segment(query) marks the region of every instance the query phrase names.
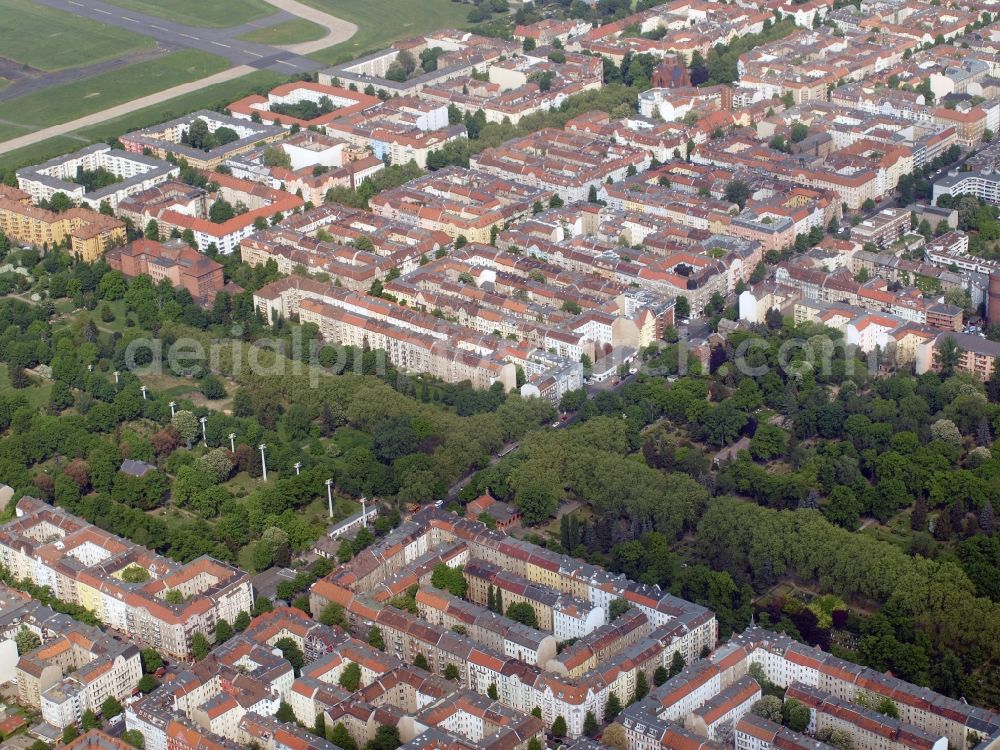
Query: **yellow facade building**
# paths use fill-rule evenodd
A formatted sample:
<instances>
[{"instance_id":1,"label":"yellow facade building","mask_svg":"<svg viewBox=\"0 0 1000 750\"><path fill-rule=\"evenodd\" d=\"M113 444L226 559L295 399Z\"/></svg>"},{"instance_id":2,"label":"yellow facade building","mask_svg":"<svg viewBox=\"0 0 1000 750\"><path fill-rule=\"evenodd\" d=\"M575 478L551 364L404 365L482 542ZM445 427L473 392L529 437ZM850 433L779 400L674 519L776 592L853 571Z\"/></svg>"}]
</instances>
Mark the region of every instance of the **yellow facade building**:
<instances>
[{"instance_id":1,"label":"yellow facade building","mask_svg":"<svg viewBox=\"0 0 1000 750\"><path fill-rule=\"evenodd\" d=\"M73 208L60 214L31 205L30 199L27 194L7 188L0 196L0 233L21 244L37 246L51 246L68 240L68 248L77 258L89 262L96 260L108 249L126 243L126 231L124 223L113 217L82 208Z\"/></svg>"}]
</instances>

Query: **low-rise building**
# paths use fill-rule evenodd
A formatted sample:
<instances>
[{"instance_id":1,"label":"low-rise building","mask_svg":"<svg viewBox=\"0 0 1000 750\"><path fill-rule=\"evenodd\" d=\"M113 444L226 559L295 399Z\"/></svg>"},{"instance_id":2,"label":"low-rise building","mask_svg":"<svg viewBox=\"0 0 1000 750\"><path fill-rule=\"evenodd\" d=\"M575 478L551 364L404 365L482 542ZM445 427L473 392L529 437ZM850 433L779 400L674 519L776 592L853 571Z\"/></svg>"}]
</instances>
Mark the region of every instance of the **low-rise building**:
<instances>
[{"instance_id":1,"label":"low-rise building","mask_svg":"<svg viewBox=\"0 0 1000 750\"><path fill-rule=\"evenodd\" d=\"M163 243L142 238L134 241L125 247L115 248L105 255L105 259L110 267L128 277L144 274L149 275L154 285L167 278L173 286L186 289L197 303L207 307L211 305L215 297L226 285L222 266L180 240L173 240Z\"/></svg>"},{"instance_id":2,"label":"low-rise building","mask_svg":"<svg viewBox=\"0 0 1000 750\"><path fill-rule=\"evenodd\" d=\"M335 86L328 86L308 81L293 81L274 88L265 96L255 94L231 103L227 108L233 117L238 119L270 123L288 128L297 125L301 128L322 127L340 117L379 106L382 102L378 97Z\"/></svg>"}]
</instances>

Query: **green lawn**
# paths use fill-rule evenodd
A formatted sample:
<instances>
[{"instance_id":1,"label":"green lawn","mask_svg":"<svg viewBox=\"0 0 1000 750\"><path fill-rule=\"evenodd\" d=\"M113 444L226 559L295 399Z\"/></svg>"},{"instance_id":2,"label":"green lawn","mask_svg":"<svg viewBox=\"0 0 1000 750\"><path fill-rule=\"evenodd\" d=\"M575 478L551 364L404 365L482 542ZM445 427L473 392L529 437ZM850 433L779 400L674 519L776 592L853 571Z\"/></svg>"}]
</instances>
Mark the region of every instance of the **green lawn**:
<instances>
[{"instance_id":1,"label":"green lawn","mask_svg":"<svg viewBox=\"0 0 1000 750\"><path fill-rule=\"evenodd\" d=\"M468 26L467 16L472 6L447 0L351 0L303 0L308 4L355 24L359 27L357 33L349 40L311 55L315 59L328 64L338 64L366 53L383 48L393 41L402 38L444 28L462 28Z\"/></svg>"},{"instance_id":2,"label":"green lawn","mask_svg":"<svg viewBox=\"0 0 1000 750\"><path fill-rule=\"evenodd\" d=\"M0 53L6 58L46 71L52 71L80 66L119 57L125 54L155 44L152 39L65 12L36 4L27 0L0 0Z\"/></svg>"},{"instance_id":3,"label":"green lawn","mask_svg":"<svg viewBox=\"0 0 1000 750\"><path fill-rule=\"evenodd\" d=\"M76 131L74 136L59 136L0 156L0 168L16 168L37 163L61 154L76 150L87 144L116 137L126 132L168 120L185 113L204 108L223 106L258 90L266 90L288 79L272 71L258 71L251 74L215 85L131 113L127 115Z\"/></svg>"},{"instance_id":4,"label":"green lawn","mask_svg":"<svg viewBox=\"0 0 1000 750\"><path fill-rule=\"evenodd\" d=\"M28 130L62 123L180 84L212 75L228 68L229 62L223 58L195 50L186 50L142 62L70 83L6 101L0 104L0 119L26 126ZM5 131L10 126L0 126L0 135Z\"/></svg>"},{"instance_id":5,"label":"green lawn","mask_svg":"<svg viewBox=\"0 0 1000 750\"><path fill-rule=\"evenodd\" d=\"M31 407L37 409L48 405L52 387L51 381L44 380L34 375L29 373L29 378L33 381L33 385L23 389L15 389L11 388L8 376L8 370L6 364L0 364L0 393L10 393L19 394L25 397Z\"/></svg>"},{"instance_id":6,"label":"green lawn","mask_svg":"<svg viewBox=\"0 0 1000 750\"><path fill-rule=\"evenodd\" d=\"M24 135L28 134L31 129L30 127L25 125L23 126L11 123L0 122L0 142Z\"/></svg>"},{"instance_id":7,"label":"green lawn","mask_svg":"<svg viewBox=\"0 0 1000 750\"><path fill-rule=\"evenodd\" d=\"M123 299L107 302L101 302L98 307L92 314L92 318L94 322L101 330L116 333L123 333L126 327L125 323L127 318L126 306ZM114 316L114 320L107 322L101 320L101 308L106 304L110 308Z\"/></svg>"},{"instance_id":8,"label":"green lawn","mask_svg":"<svg viewBox=\"0 0 1000 750\"><path fill-rule=\"evenodd\" d=\"M329 520L329 507L324 487L322 494L298 512L310 523L332 524L347 518L355 513L359 513L361 508L360 503L343 496L333 494L334 512L333 520Z\"/></svg>"},{"instance_id":9,"label":"green lawn","mask_svg":"<svg viewBox=\"0 0 1000 750\"><path fill-rule=\"evenodd\" d=\"M262 0L212 0L208 3L201 0L109 0L117 6L192 26L214 28L222 28L244 24L277 13L278 9Z\"/></svg>"},{"instance_id":10,"label":"green lawn","mask_svg":"<svg viewBox=\"0 0 1000 750\"><path fill-rule=\"evenodd\" d=\"M103 123L76 131L77 134L92 141L102 140L157 123L200 109L224 107L233 101L244 97L256 91L266 91L281 83L287 82L288 78L272 71L263 70L205 88L129 114Z\"/></svg>"},{"instance_id":11,"label":"green lawn","mask_svg":"<svg viewBox=\"0 0 1000 750\"><path fill-rule=\"evenodd\" d=\"M910 509L901 512L892 518L885 524L872 523L858 532L871 536L881 541L894 544L906 551L915 534L910 527Z\"/></svg>"},{"instance_id":12,"label":"green lawn","mask_svg":"<svg viewBox=\"0 0 1000 750\"><path fill-rule=\"evenodd\" d=\"M260 480L252 477L246 472L240 472L223 484L223 487L235 497L240 498L245 497L255 490L261 484Z\"/></svg>"},{"instance_id":13,"label":"green lawn","mask_svg":"<svg viewBox=\"0 0 1000 750\"><path fill-rule=\"evenodd\" d=\"M295 19L266 28L260 29L237 36L237 39L253 43L272 45L285 45L316 40L321 38L326 30L321 26L305 19Z\"/></svg>"}]
</instances>

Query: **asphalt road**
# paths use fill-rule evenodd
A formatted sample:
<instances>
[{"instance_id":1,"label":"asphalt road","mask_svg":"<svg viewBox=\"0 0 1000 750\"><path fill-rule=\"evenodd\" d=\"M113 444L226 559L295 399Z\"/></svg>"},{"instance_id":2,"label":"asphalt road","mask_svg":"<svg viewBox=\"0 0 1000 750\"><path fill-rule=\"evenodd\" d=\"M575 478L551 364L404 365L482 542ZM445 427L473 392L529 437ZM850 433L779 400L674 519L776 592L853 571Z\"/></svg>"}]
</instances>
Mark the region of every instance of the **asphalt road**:
<instances>
[{"instance_id":1,"label":"asphalt road","mask_svg":"<svg viewBox=\"0 0 1000 750\"><path fill-rule=\"evenodd\" d=\"M70 121L38 130L32 133L12 139L0 143L0 154L20 149L51 138L71 134L78 129L100 124L106 121L132 113L136 110L155 105L179 96L216 84L237 78L254 72L254 68L247 66L238 66L208 77L177 86ZM80 148L87 144L81 139Z\"/></svg>"},{"instance_id":2,"label":"asphalt road","mask_svg":"<svg viewBox=\"0 0 1000 750\"><path fill-rule=\"evenodd\" d=\"M240 41L236 37L249 32L294 19L296 15L283 10L250 23L232 27L216 29L189 26L127 9L99 0L89 0L85 3L75 0L35 0L43 5L150 37L163 44L178 48L196 49L228 59L232 66L246 65L256 69L269 69L283 73L312 72L322 67L320 63L277 47Z\"/></svg>"},{"instance_id":3,"label":"asphalt road","mask_svg":"<svg viewBox=\"0 0 1000 750\"><path fill-rule=\"evenodd\" d=\"M195 28L127 10L98 0L86 0L86 4L75 0L37 0L45 5L153 37L161 46L173 49L198 49L224 57L230 61L232 68L205 78L183 84L70 121L49 127L0 143L0 154L30 146L50 138L71 134L76 130L101 123L209 86L231 80L262 69L268 69L287 75L318 70L325 66L303 55L349 40L356 32L357 26L294 0L267 0L277 9L276 13L248 24L222 29ZM287 49L238 41L235 37L256 29L263 28L295 18L302 18L323 26L328 32L316 41L288 45Z\"/></svg>"},{"instance_id":4,"label":"asphalt road","mask_svg":"<svg viewBox=\"0 0 1000 750\"><path fill-rule=\"evenodd\" d=\"M88 65L51 72L22 67L10 61L0 62L0 76L14 81L0 92L0 102L47 89L51 87L68 84L74 81L104 73L166 54L175 50L164 44L158 44L153 48L140 50L124 56Z\"/></svg>"}]
</instances>

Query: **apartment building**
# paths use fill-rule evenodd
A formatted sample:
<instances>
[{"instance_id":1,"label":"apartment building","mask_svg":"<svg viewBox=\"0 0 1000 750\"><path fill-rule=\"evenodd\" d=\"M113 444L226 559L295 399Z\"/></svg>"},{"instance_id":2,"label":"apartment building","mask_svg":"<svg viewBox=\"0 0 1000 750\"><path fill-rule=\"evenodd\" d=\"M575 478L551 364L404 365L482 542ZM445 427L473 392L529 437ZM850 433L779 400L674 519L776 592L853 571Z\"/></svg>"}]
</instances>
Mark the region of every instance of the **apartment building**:
<instances>
[{"instance_id":1,"label":"apartment building","mask_svg":"<svg viewBox=\"0 0 1000 750\"><path fill-rule=\"evenodd\" d=\"M553 48L541 48L531 52L495 62L488 67L488 80L483 81L471 76L458 77L423 88L420 93L421 99L454 107L464 114L475 114L481 111L489 123L501 123L508 119L515 126L526 116L558 108L568 97L603 87L603 67L599 58L562 52L566 60L559 63L552 62L548 57Z\"/></svg>"},{"instance_id":2,"label":"apartment building","mask_svg":"<svg viewBox=\"0 0 1000 750\"><path fill-rule=\"evenodd\" d=\"M768 680L784 687L797 683L824 691L839 700L857 704L857 696L862 693L876 700L885 697L893 701L900 713L898 720L934 737L934 744L942 737L951 743L967 742L973 734L980 740L996 736L1000 731L1000 714L943 696L927 688L913 685L890 675L852 664L813 647L805 646L783 635L752 626L712 653L709 661L719 669L723 686L727 686L744 674L752 663L759 665Z\"/></svg>"},{"instance_id":3,"label":"apartment building","mask_svg":"<svg viewBox=\"0 0 1000 750\"><path fill-rule=\"evenodd\" d=\"M815 739L807 735L796 732L751 713L746 713L735 725L734 742L736 750L833 750L833 746Z\"/></svg>"},{"instance_id":4,"label":"apartment building","mask_svg":"<svg viewBox=\"0 0 1000 750\"><path fill-rule=\"evenodd\" d=\"M286 133L283 127L244 120L207 110L200 110L164 123L128 133L119 138L126 151L133 155L151 154L161 160L170 155L184 158L190 166L200 169L212 170L232 156L252 149L262 142L269 143L282 139ZM190 131L196 122L200 123L211 137L204 143L199 142L192 146L190 142Z\"/></svg>"},{"instance_id":5,"label":"apartment building","mask_svg":"<svg viewBox=\"0 0 1000 750\"><path fill-rule=\"evenodd\" d=\"M395 96L406 97L418 94L426 87L469 75L475 71L483 71L502 57L511 58L520 52L521 45L510 41L485 37L452 29L445 29L397 42L390 48L320 71L318 75L319 83L326 85L354 85L357 89L384 93L387 99ZM432 70L426 70L421 66L407 72L400 55L405 52L411 61L419 58L420 54L429 50L436 52L436 63ZM400 81L397 72L391 80L386 74L395 66L405 80Z\"/></svg>"},{"instance_id":6,"label":"apartment building","mask_svg":"<svg viewBox=\"0 0 1000 750\"><path fill-rule=\"evenodd\" d=\"M690 750L721 750L725 745L705 738L686 729L682 725L669 720L658 713L656 701L646 699L626 707L622 712L617 722L624 730L629 750L656 750L680 747Z\"/></svg>"},{"instance_id":7,"label":"apartment building","mask_svg":"<svg viewBox=\"0 0 1000 750\"><path fill-rule=\"evenodd\" d=\"M87 709L98 713L102 704L109 697L122 701L132 692L142 675L139 648L129 643L122 643L94 628L75 623L58 636L47 640L43 645L21 657L18 662L16 676L19 698L23 705L40 708L44 721L59 729L77 723Z\"/></svg>"},{"instance_id":8,"label":"apartment building","mask_svg":"<svg viewBox=\"0 0 1000 750\"><path fill-rule=\"evenodd\" d=\"M585 51L605 57L620 65L627 54L649 54L659 59L689 59L696 50L705 56L714 43L727 43L738 36L761 32L769 14L760 9L724 5L712 1L695 6L667 3L594 28L569 40L566 47L574 51Z\"/></svg>"},{"instance_id":9,"label":"apartment building","mask_svg":"<svg viewBox=\"0 0 1000 750\"><path fill-rule=\"evenodd\" d=\"M885 248L894 243L910 230L910 212L904 209L896 208L886 208L869 218L863 220L851 229L851 239L864 244L870 243L881 249Z\"/></svg>"},{"instance_id":10,"label":"apartment building","mask_svg":"<svg viewBox=\"0 0 1000 750\"><path fill-rule=\"evenodd\" d=\"M582 637L604 624L605 618L603 609L545 586L536 584L518 575L505 571L489 562L473 560L464 564L463 573L469 585L469 599L482 605L488 602L488 591L491 587L500 592L505 612L513 604L521 603L528 604L535 612L539 629L552 632L557 642Z\"/></svg>"},{"instance_id":11,"label":"apartment building","mask_svg":"<svg viewBox=\"0 0 1000 750\"><path fill-rule=\"evenodd\" d=\"M282 273L291 274L296 266L301 266L311 273L326 273L332 281L350 290L367 292L376 279L388 283L394 270L402 274L411 274L452 243L451 238L442 232L428 230L337 204L329 203L291 217L272 229L255 233L241 242L241 254L244 262L256 266L273 261ZM281 309L276 313L286 317L294 311ZM308 286L309 280L302 278L301 282Z\"/></svg>"},{"instance_id":12,"label":"apartment building","mask_svg":"<svg viewBox=\"0 0 1000 750\"><path fill-rule=\"evenodd\" d=\"M933 197L935 204L942 195L957 196L968 194L990 203L1000 205L1000 172L989 169L965 172L957 171L952 171L935 181L933 187Z\"/></svg>"},{"instance_id":13,"label":"apartment building","mask_svg":"<svg viewBox=\"0 0 1000 750\"><path fill-rule=\"evenodd\" d=\"M68 249L75 257L86 262L92 262L110 249L127 241L125 224L113 217L83 208L71 208L61 214L33 206L27 193L10 190L6 193L12 197L0 197L0 233L19 243L41 248L67 242Z\"/></svg>"},{"instance_id":14,"label":"apartment building","mask_svg":"<svg viewBox=\"0 0 1000 750\"><path fill-rule=\"evenodd\" d=\"M517 383L513 365L487 358L451 345L432 336L415 332L386 320L361 316L326 303L304 300L299 307L299 321L316 323L323 339L361 349L366 346L385 351L394 365L408 372L427 373L449 382L470 382L474 388L486 389L499 381L507 391L513 389Z\"/></svg>"},{"instance_id":15,"label":"apartment building","mask_svg":"<svg viewBox=\"0 0 1000 750\"><path fill-rule=\"evenodd\" d=\"M102 144L93 144L71 154L53 158L41 164L16 170L19 187L30 195L33 202L49 201L55 193L62 193L78 204L85 204L96 211L105 202L114 210L122 199L176 177L179 173L178 166L138 153L131 153ZM80 181L85 173L99 170L116 179L111 185L89 191Z\"/></svg>"},{"instance_id":16,"label":"apartment building","mask_svg":"<svg viewBox=\"0 0 1000 750\"><path fill-rule=\"evenodd\" d=\"M592 670L599 664L613 657L642 640L651 634L652 628L648 617L638 608L632 608L613 621L604 624L565 648L545 664L545 669L569 677L577 677Z\"/></svg>"},{"instance_id":17,"label":"apartment building","mask_svg":"<svg viewBox=\"0 0 1000 750\"><path fill-rule=\"evenodd\" d=\"M0 585L0 630L4 643L14 650L9 659L4 658L3 678L16 684L17 700L24 707L40 710L46 722L59 729L77 722L87 709L97 711L108 696L121 700L131 693L142 674L138 650L133 644L120 642L96 628L84 625L63 614L59 614L15 590ZM42 641L38 647L18 657L14 639L23 629L35 634Z\"/></svg>"},{"instance_id":18,"label":"apartment building","mask_svg":"<svg viewBox=\"0 0 1000 750\"><path fill-rule=\"evenodd\" d=\"M580 735L587 711L601 718L610 692L626 697L634 692L637 672L642 671L648 676L659 666L667 666L676 650L693 661L704 647L712 648L716 638L715 618L707 610L579 562L488 530L483 524L431 509L420 512L394 532L312 587L311 600L314 610L333 600L344 606L353 632L364 633L374 623L381 630L388 652L409 663L420 653L435 672L452 663L458 670L460 683L482 694L495 685L500 703L528 714L537 705L547 726L559 715L566 719L571 737ZM554 671L543 671L464 635L383 604L415 582L432 560L423 561L426 556L467 567L473 559L521 577L540 589L545 587L570 595L606 612L613 600L623 598L641 612L652 629L646 637L621 636L627 645L614 645L614 636L600 648L608 658L577 677L563 676L563 668L554 665Z\"/></svg>"},{"instance_id":19,"label":"apartment building","mask_svg":"<svg viewBox=\"0 0 1000 750\"><path fill-rule=\"evenodd\" d=\"M471 639L496 651L523 662L545 667L557 653L557 639L552 635L521 624L475 603L457 597L422 584L414 598L421 616L430 623L452 629L463 628Z\"/></svg>"},{"instance_id":20,"label":"apartment building","mask_svg":"<svg viewBox=\"0 0 1000 750\"><path fill-rule=\"evenodd\" d=\"M787 689L785 700L796 699L810 710L810 728L815 732L838 730L848 733L859 750L946 750L948 742L944 736L936 735L883 714L855 702L838 698L821 689L793 682Z\"/></svg>"},{"instance_id":21,"label":"apartment building","mask_svg":"<svg viewBox=\"0 0 1000 750\"><path fill-rule=\"evenodd\" d=\"M209 746L221 750L245 746L254 737L248 736L247 721L254 725L276 713L281 702L290 693L294 678L293 669L278 650L240 635L216 648L209 657L181 671L163 687L128 705L125 716L126 728L142 732L147 748L173 750L179 747L196 748Z\"/></svg>"},{"instance_id":22,"label":"apartment building","mask_svg":"<svg viewBox=\"0 0 1000 750\"><path fill-rule=\"evenodd\" d=\"M155 220L160 238L169 238L174 231L180 234L190 231L198 251L205 253L211 249L227 255L239 250L240 242L256 231L260 223L273 223L302 206L305 202L296 195L256 182L239 179L229 175L214 172L210 174L212 192L178 183L165 184L132 196L120 204L122 214L131 217L138 227ZM235 215L223 221L212 221L211 206L222 201L232 206Z\"/></svg>"},{"instance_id":23,"label":"apartment building","mask_svg":"<svg viewBox=\"0 0 1000 750\"><path fill-rule=\"evenodd\" d=\"M553 44L557 40L565 43L570 37L582 34L590 30L591 23L574 19L570 20L544 19L544 20L529 24L519 24L514 31L514 37L523 41L529 38L533 40L537 46L545 46Z\"/></svg>"},{"instance_id":24,"label":"apartment building","mask_svg":"<svg viewBox=\"0 0 1000 750\"><path fill-rule=\"evenodd\" d=\"M716 741L728 741L732 739L735 732L736 724L747 714L762 695L760 686L752 677L744 676L721 691L689 714L685 722L686 728L700 735Z\"/></svg>"},{"instance_id":25,"label":"apartment building","mask_svg":"<svg viewBox=\"0 0 1000 750\"><path fill-rule=\"evenodd\" d=\"M371 199L370 207L376 215L434 231L440 231L452 238L462 236L469 242L488 244L493 238L492 234L502 228L504 224L529 215L536 204L549 205L553 192L547 189L522 185L513 181L455 167L449 167L409 182L400 187L384 191Z\"/></svg>"},{"instance_id":26,"label":"apartment building","mask_svg":"<svg viewBox=\"0 0 1000 750\"><path fill-rule=\"evenodd\" d=\"M971 278L978 275L987 276L1000 270L1000 262L969 254L969 237L964 232L956 231L949 231L935 238L924 246L924 253L927 263L942 268L957 269L957 273ZM973 295L977 304L983 300Z\"/></svg>"},{"instance_id":27,"label":"apartment building","mask_svg":"<svg viewBox=\"0 0 1000 750\"><path fill-rule=\"evenodd\" d=\"M958 359L955 370L974 375L984 381L990 378L997 366L997 362L1000 357L1000 344L983 337L954 332L947 332L921 343L916 350L916 373L921 374L930 370L941 372L940 350L947 344L952 342L958 347Z\"/></svg>"},{"instance_id":28,"label":"apartment building","mask_svg":"<svg viewBox=\"0 0 1000 750\"><path fill-rule=\"evenodd\" d=\"M872 315L900 318L900 322L921 324L951 330L962 321L963 311L956 307L944 304L939 297L928 297L913 284L922 276L918 269L930 268L929 278L942 277L950 288L968 289L968 282L961 276L949 272L947 276L932 272L939 270L927 264L907 264L903 267L891 262L883 266L883 260L898 258L859 251L847 262L850 268L876 269L882 274L867 281L857 281L847 266L832 273L826 272L807 259L779 264L775 271L775 280L778 285L796 290L803 300L810 300L826 304L843 304L858 312L866 312ZM759 292L753 288L746 297L746 313L755 314L754 300L760 300L770 295L770 286L764 285ZM891 283L908 285L895 291L889 291ZM980 301L984 291L980 288Z\"/></svg>"},{"instance_id":29,"label":"apartment building","mask_svg":"<svg viewBox=\"0 0 1000 750\"><path fill-rule=\"evenodd\" d=\"M189 658L193 634L202 633L211 641L219 618L232 622L240 612L251 610L253 597L249 576L233 567L205 556L181 566L89 524L61 510L27 496L18 501L15 519L0 528L0 561L12 574L41 586L49 586L56 598L88 608L107 626L177 659ZM123 578L123 571L134 566L148 571L148 580L133 583ZM166 594L175 590L183 596L180 603L171 603Z\"/></svg>"},{"instance_id":30,"label":"apartment building","mask_svg":"<svg viewBox=\"0 0 1000 750\"><path fill-rule=\"evenodd\" d=\"M224 164L236 178L262 183L272 188L297 195L307 202L316 205L323 204L329 191L337 186L356 190L367 180L385 168L385 162L372 154L367 148L349 144L346 140L310 130L303 130L290 136L274 146L260 147L229 158ZM270 164L276 148L287 157L287 166Z\"/></svg>"},{"instance_id":31,"label":"apartment building","mask_svg":"<svg viewBox=\"0 0 1000 750\"><path fill-rule=\"evenodd\" d=\"M557 194L565 202L586 201L591 189L597 190L607 182L619 182L629 175L647 170L650 164L650 155L643 150L605 140L580 131L547 128L519 139L509 141L498 147L484 150L470 161L474 170Z\"/></svg>"},{"instance_id":32,"label":"apartment building","mask_svg":"<svg viewBox=\"0 0 1000 750\"><path fill-rule=\"evenodd\" d=\"M344 140L353 146L367 150L376 158L392 164L406 164L412 161L421 168L426 168L427 158L430 153L441 149L450 142L468 137L465 125L449 123L447 104L439 101L421 99L411 96L398 96L384 103L379 107L342 116L328 123L325 127L327 134Z\"/></svg>"},{"instance_id":33,"label":"apartment building","mask_svg":"<svg viewBox=\"0 0 1000 750\"><path fill-rule=\"evenodd\" d=\"M92 729L66 745L67 750L129 750L131 745L98 729Z\"/></svg>"}]
</instances>

